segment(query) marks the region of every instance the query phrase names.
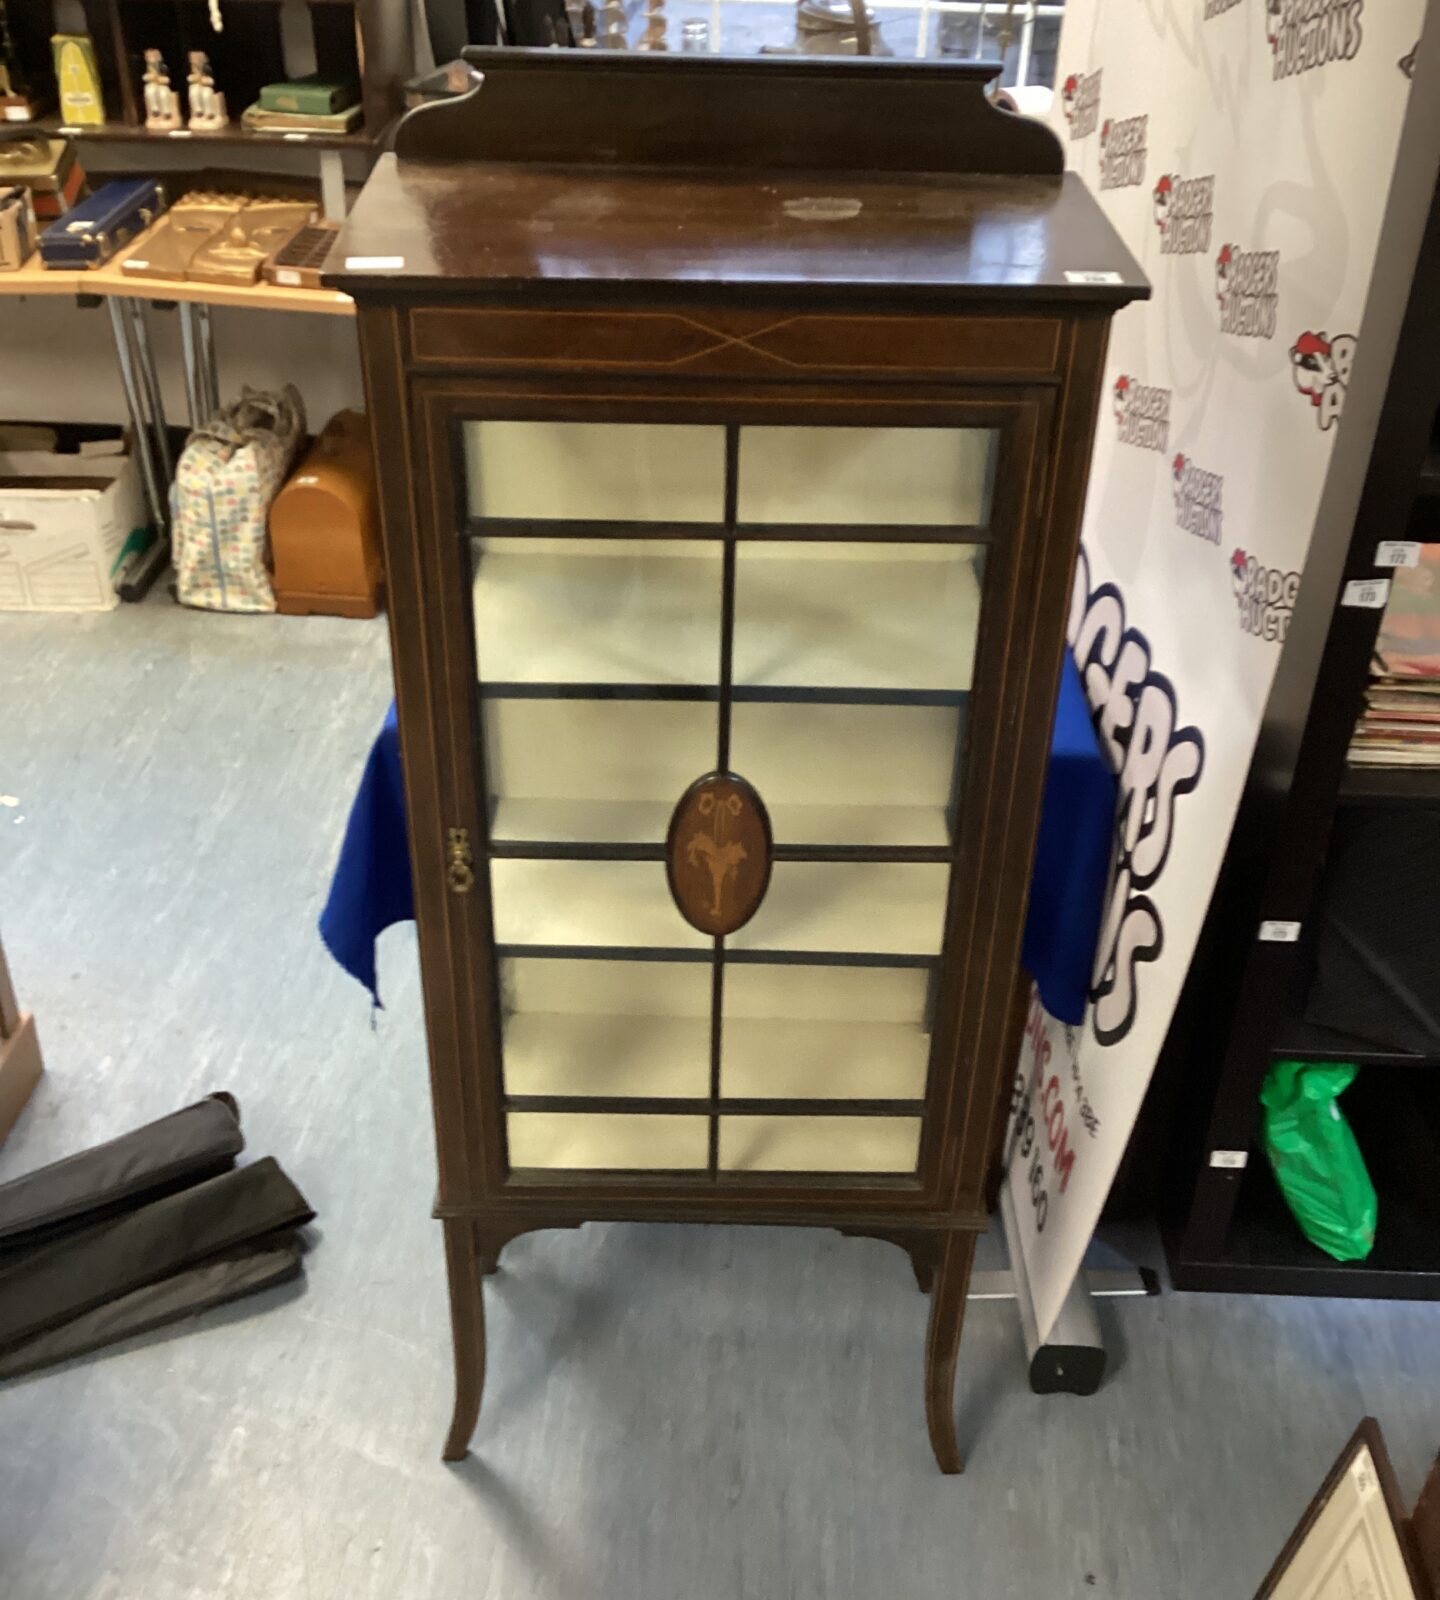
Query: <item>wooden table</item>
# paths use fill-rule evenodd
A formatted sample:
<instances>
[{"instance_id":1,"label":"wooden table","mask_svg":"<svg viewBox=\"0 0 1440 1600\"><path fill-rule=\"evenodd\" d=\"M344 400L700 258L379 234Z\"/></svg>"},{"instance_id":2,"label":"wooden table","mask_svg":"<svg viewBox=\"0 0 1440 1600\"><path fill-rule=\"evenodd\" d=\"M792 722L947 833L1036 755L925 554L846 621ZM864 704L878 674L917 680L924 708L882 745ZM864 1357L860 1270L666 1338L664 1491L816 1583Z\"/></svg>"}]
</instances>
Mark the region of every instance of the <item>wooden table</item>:
<instances>
[{"instance_id":1,"label":"wooden table","mask_svg":"<svg viewBox=\"0 0 1440 1600\"><path fill-rule=\"evenodd\" d=\"M335 291L280 287L266 283L251 285L219 284L139 277L125 272L124 261L143 257L154 231L164 223L163 217L105 265L91 270L48 269L36 252L18 272L0 274L0 297L47 296L94 296L106 302L149 510L156 529L169 532L167 488L173 469L159 381L144 308L147 303L179 306L190 424L194 428L219 405L210 316L211 307L353 317L356 309L350 296ZM167 539L153 545L148 560L121 588L128 597L138 598L162 568L168 553Z\"/></svg>"}]
</instances>

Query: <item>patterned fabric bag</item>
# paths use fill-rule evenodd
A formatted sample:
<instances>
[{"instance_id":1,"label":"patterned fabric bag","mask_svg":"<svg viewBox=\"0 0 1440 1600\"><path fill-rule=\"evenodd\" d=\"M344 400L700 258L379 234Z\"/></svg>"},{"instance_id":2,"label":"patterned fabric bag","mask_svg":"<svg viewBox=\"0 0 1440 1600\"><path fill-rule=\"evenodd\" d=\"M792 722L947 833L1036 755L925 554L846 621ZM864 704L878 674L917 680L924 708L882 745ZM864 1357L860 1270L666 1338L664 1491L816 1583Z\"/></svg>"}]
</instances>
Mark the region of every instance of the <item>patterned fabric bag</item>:
<instances>
[{"instance_id":1,"label":"patterned fabric bag","mask_svg":"<svg viewBox=\"0 0 1440 1600\"><path fill-rule=\"evenodd\" d=\"M271 501L287 475L306 428L302 398L292 385L279 393L244 390L240 402L224 408L190 435L178 465L172 492L173 558L181 603L207 609L249 613L272 612L276 609L268 565L267 520Z\"/></svg>"}]
</instances>

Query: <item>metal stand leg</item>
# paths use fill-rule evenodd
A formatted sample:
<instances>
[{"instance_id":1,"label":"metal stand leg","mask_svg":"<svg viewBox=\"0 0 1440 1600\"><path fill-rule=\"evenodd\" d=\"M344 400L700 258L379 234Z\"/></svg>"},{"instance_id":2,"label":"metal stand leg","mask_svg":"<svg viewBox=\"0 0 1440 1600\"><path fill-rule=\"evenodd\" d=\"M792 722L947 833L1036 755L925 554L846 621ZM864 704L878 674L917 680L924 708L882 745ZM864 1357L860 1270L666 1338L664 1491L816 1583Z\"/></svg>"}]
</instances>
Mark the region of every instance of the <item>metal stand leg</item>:
<instances>
[{"instance_id":1,"label":"metal stand leg","mask_svg":"<svg viewBox=\"0 0 1440 1600\"><path fill-rule=\"evenodd\" d=\"M135 354L131 344L130 320L125 297L107 298L119 370L132 426L133 446L141 474L147 507L156 537L147 550L133 560L117 585L123 599L140 599L169 560L169 524L166 491L169 476L162 482L157 472L156 440L144 407ZM148 391L153 378L153 369L145 384Z\"/></svg>"},{"instance_id":2,"label":"metal stand leg","mask_svg":"<svg viewBox=\"0 0 1440 1600\"><path fill-rule=\"evenodd\" d=\"M206 404L206 417L213 415L220 407L217 369L215 361L211 310L208 305L198 304L194 308L195 314L199 360L198 367L202 395Z\"/></svg>"},{"instance_id":3,"label":"metal stand leg","mask_svg":"<svg viewBox=\"0 0 1440 1600\"><path fill-rule=\"evenodd\" d=\"M1001 1188L1000 1211L1010 1263L1009 1271L975 1272L970 1281L969 1299L1014 1300L1018 1307L1027 1350L1031 1388L1034 1393L1066 1392L1084 1396L1097 1392L1106 1366L1105 1348L1092 1302L1097 1297L1142 1297L1159 1291L1153 1277L1139 1269L1078 1272L1047 1341L1040 1342L1031 1291L1016 1228L1012 1197L1008 1185Z\"/></svg>"},{"instance_id":4,"label":"metal stand leg","mask_svg":"<svg viewBox=\"0 0 1440 1600\"><path fill-rule=\"evenodd\" d=\"M162 395L143 303L133 298L125 302L128 308L139 359L139 368L146 394L162 479L167 491L174 472Z\"/></svg>"},{"instance_id":5,"label":"metal stand leg","mask_svg":"<svg viewBox=\"0 0 1440 1600\"><path fill-rule=\"evenodd\" d=\"M326 219L333 222L344 222L347 210L344 166L341 152L337 150L321 150L320 155L320 170L323 208Z\"/></svg>"},{"instance_id":6,"label":"metal stand leg","mask_svg":"<svg viewBox=\"0 0 1440 1600\"><path fill-rule=\"evenodd\" d=\"M200 376L198 342L194 314L195 308L191 303L181 302L178 306L186 388L188 418L192 431L200 426L207 420L205 396Z\"/></svg>"}]
</instances>

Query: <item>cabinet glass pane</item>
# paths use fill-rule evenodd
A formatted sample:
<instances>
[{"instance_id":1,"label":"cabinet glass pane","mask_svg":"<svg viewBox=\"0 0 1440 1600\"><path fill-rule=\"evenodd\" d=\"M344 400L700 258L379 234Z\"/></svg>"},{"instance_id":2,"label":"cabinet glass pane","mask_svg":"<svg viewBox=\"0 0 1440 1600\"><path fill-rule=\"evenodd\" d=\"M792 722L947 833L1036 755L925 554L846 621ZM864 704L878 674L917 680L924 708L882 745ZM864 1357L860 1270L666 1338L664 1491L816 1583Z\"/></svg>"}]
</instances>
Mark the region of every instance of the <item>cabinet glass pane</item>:
<instances>
[{"instance_id":1,"label":"cabinet glass pane","mask_svg":"<svg viewBox=\"0 0 1440 1600\"><path fill-rule=\"evenodd\" d=\"M543 421L474 421L463 427L469 511L473 517L664 522L723 522L725 506L725 429L717 426L587 423Z\"/></svg>"},{"instance_id":2,"label":"cabinet glass pane","mask_svg":"<svg viewBox=\"0 0 1440 1600\"><path fill-rule=\"evenodd\" d=\"M754 917L727 940L727 948L742 951L849 953L910 959L936 956L940 952L949 868L944 863L868 862L776 862L766 896Z\"/></svg>"},{"instance_id":3,"label":"cabinet glass pane","mask_svg":"<svg viewBox=\"0 0 1440 1600\"><path fill-rule=\"evenodd\" d=\"M541 1168L574 1170L657 1169L705 1169L708 1162L709 1126L706 1116L578 1112L508 1112L506 1119L510 1168Z\"/></svg>"},{"instance_id":4,"label":"cabinet glass pane","mask_svg":"<svg viewBox=\"0 0 1440 1600\"><path fill-rule=\"evenodd\" d=\"M734 681L741 696L746 689L850 690L959 698L970 689L979 623L983 547L934 543L888 543L744 540L737 548Z\"/></svg>"},{"instance_id":5,"label":"cabinet glass pane","mask_svg":"<svg viewBox=\"0 0 1440 1600\"><path fill-rule=\"evenodd\" d=\"M712 941L681 918L669 891L663 863L652 861L518 859L493 859L490 865L494 929L497 943L515 954L524 946L596 948L668 948L709 951Z\"/></svg>"},{"instance_id":6,"label":"cabinet glass pane","mask_svg":"<svg viewBox=\"0 0 1440 1600\"><path fill-rule=\"evenodd\" d=\"M676 801L697 775L715 766L717 734L715 708L702 704L644 700L489 698L482 705L492 838L506 842L529 841L632 844L662 842Z\"/></svg>"},{"instance_id":7,"label":"cabinet glass pane","mask_svg":"<svg viewBox=\"0 0 1440 1600\"><path fill-rule=\"evenodd\" d=\"M770 1116L739 1115L720 1117L718 1168L728 1171L786 1171L856 1173L911 1173L917 1168L921 1119L837 1116Z\"/></svg>"},{"instance_id":8,"label":"cabinet glass pane","mask_svg":"<svg viewBox=\"0 0 1440 1600\"><path fill-rule=\"evenodd\" d=\"M723 552L718 541L506 538L472 540L474 621L479 675L486 685L714 685L718 682Z\"/></svg>"},{"instance_id":9,"label":"cabinet glass pane","mask_svg":"<svg viewBox=\"0 0 1440 1600\"><path fill-rule=\"evenodd\" d=\"M753 427L741 429L738 482L738 522L752 523L919 526L983 526L988 520L990 488L998 436L993 429L963 429L837 427Z\"/></svg>"},{"instance_id":10,"label":"cabinet glass pane","mask_svg":"<svg viewBox=\"0 0 1440 1600\"><path fill-rule=\"evenodd\" d=\"M514 958L501 961L503 1086L507 1095L664 1097L705 1098L709 1093L712 978L708 964Z\"/></svg>"},{"instance_id":11,"label":"cabinet glass pane","mask_svg":"<svg viewBox=\"0 0 1440 1600\"><path fill-rule=\"evenodd\" d=\"M922 1099L924 1094L930 1047L927 1018L930 978L928 970L733 964L725 969L721 1042L721 1094L727 1098L872 1099Z\"/></svg>"},{"instance_id":12,"label":"cabinet glass pane","mask_svg":"<svg viewBox=\"0 0 1440 1600\"><path fill-rule=\"evenodd\" d=\"M763 795L777 842L826 845L945 846L951 837L947 816L965 707L736 702L732 711L731 765Z\"/></svg>"}]
</instances>

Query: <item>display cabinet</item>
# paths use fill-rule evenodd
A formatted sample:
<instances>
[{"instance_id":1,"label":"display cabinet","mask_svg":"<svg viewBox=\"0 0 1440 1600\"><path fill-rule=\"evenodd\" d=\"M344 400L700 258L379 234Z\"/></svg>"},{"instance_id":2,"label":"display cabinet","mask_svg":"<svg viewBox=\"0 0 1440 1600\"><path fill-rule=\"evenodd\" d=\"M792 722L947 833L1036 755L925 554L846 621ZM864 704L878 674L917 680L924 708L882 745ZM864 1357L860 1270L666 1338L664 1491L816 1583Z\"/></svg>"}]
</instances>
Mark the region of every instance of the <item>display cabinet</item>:
<instances>
[{"instance_id":1,"label":"display cabinet","mask_svg":"<svg viewBox=\"0 0 1440 1600\"><path fill-rule=\"evenodd\" d=\"M813 1225L895 1240L909 1251L931 1304L924 1401L941 1467L960 1468L951 1406L955 1361L1015 986L1020 934L1109 316L1147 286L1044 127L992 108L982 90L994 67L480 51L478 91L408 116L337 243L327 280L355 296L381 480L383 521L457 1362L457 1397L446 1457L463 1454L477 1418L483 1369L482 1277L517 1233L604 1219Z\"/></svg>"}]
</instances>

